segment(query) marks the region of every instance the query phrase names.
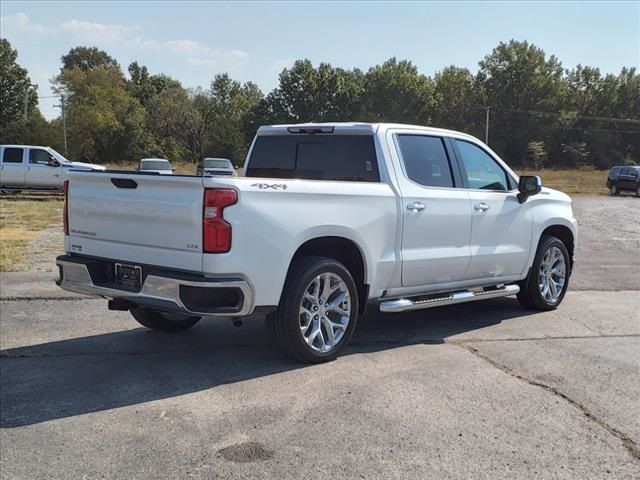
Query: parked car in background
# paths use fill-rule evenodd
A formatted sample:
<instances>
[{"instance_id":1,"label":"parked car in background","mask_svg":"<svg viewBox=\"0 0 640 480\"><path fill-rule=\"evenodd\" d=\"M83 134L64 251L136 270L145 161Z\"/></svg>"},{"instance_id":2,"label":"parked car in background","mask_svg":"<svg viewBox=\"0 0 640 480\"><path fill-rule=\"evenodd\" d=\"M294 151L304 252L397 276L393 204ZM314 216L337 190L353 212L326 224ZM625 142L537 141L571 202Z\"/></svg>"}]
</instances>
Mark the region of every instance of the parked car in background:
<instances>
[{"instance_id":1,"label":"parked car in background","mask_svg":"<svg viewBox=\"0 0 640 480\"><path fill-rule=\"evenodd\" d=\"M164 175L172 175L175 168L172 167L169 161L165 159L155 158L144 158L146 159L141 159L138 168L138 172L151 173L156 173Z\"/></svg>"},{"instance_id":2,"label":"parked car in background","mask_svg":"<svg viewBox=\"0 0 640 480\"><path fill-rule=\"evenodd\" d=\"M204 158L197 168L196 174L200 176L207 175L236 176L237 176L236 170L230 160L225 158Z\"/></svg>"},{"instance_id":3,"label":"parked car in background","mask_svg":"<svg viewBox=\"0 0 640 480\"><path fill-rule=\"evenodd\" d=\"M74 172L69 180L65 206L65 255L57 258L60 271L59 285L66 290L108 298L110 310L129 310L136 321L148 328L173 332L188 329L204 317L244 317L258 311L266 315L272 338L282 351L304 362L321 362L334 358L348 342L366 305L391 313L514 295L526 309L550 310L560 306L568 286L574 259L577 230L569 196L542 186L539 176L518 176L485 144L464 133L409 125L340 123L272 126L260 127L246 161L245 177L197 176L163 177L123 172Z\"/></svg>"},{"instance_id":4,"label":"parked car in background","mask_svg":"<svg viewBox=\"0 0 640 480\"><path fill-rule=\"evenodd\" d=\"M0 188L8 190L20 190L24 189L45 190L61 190L66 179L68 170L73 169L105 171L105 166L79 162L72 162L50 147L23 145L0 145Z\"/></svg>"},{"instance_id":5,"label":"parked car in background","mask_svg":"<svg viewBox=\"0 0 640 480\"><path fill-rule=\"evenodd\" d=\"M607 180L607 186L609 189L611 195L618 195L623 191L628 191L633 192L640 198L640 166L614 166L609 172Z\"/></svg>"}]
</instances>

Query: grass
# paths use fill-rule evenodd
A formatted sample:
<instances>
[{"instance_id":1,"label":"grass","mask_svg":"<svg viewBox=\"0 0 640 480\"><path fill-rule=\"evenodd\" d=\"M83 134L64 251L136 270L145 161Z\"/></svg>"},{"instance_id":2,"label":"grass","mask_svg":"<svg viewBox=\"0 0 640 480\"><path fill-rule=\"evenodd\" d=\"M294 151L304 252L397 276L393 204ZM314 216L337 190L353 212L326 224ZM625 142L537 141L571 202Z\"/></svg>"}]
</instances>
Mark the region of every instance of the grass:
<instances>
[{"instance_id":1,"label":"grass","mask_svg":"<svg viewBox=\"0 0 640 480\"><path fill-rule=\"evenodd\" d=\"M538 175L542 178L542 182L544 186L562 191L567 194L606 195L608 191L606 187L607 171L603 171L587 169L567 170L549 170L545 169L536 171L532 170L522 170L517 170L518 175Z\"/></svg>"},{"instance_id":2,"label":"grass","mask_svg":"<svg viewBox=\"0 0 640 480\"><path fill-rule=\"evenodd\" d=\"M27 248L34 239L37 233L53 223L61 222L61 214L63 203L62 199L30 200L24 200L16 198L0 199L0 271L18 271L24 267L24 255Z\"/></svg>"}]
</instances>

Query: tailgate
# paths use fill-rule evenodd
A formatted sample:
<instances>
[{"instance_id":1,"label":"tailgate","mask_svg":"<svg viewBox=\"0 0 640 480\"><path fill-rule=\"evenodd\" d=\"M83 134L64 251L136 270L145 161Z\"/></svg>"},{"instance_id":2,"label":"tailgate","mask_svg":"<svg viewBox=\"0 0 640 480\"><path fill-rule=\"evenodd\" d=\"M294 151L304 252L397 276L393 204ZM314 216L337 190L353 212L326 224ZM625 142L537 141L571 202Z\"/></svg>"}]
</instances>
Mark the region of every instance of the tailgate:
<instances>
[{"instance_id":1,"label":"tailgate","mask_svg":"<svg viewBox=\"0 0 640 480\"><path fill-rule=\"evenodd\" d=\"M102 172L70 172L68 200L69 236L66 248L68 252L151 265L195 271L202 271L202 213L203 189L201 177L154 175Z\"/></svg>"}]
</instances>

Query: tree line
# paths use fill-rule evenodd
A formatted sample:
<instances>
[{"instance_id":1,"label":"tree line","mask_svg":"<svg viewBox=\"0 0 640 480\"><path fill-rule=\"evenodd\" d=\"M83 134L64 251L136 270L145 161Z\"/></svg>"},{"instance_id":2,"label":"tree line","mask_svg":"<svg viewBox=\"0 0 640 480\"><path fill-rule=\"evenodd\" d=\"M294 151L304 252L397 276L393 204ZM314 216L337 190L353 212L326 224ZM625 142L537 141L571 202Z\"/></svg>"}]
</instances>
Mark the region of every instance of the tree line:
<instances>
[{"instance_id":1,"label":"tree line","mask_svg":"<svg viewBox=\"0 0 640 480\"><path fill-rule=\"evenodd\" d=\"M512 166L535 168L574 168L588 165L603 169L615 164L640 164L640 77L635 68L624 68L617 74L602 74L598 68L579 65L569 70L554 56L529 43L512 40L498 45L479 62L477 74L452 65L431 76L422 75L411 61L392 58L365 71L356 68L347 70L324 63L314 66L310 60L300 59L280 73L278 86L265 95L253 82L240 83L225 73L215 75L208 88L184 88L180 82L162 73L152 73L136 61L128 66L126 76L116 60L96 47L75 47L62 57L60 73L52 80L54 92L65 97L64 105L69 158L100 163L134 161L144 157L162 157L174 161L195 162L205 156L226 157L241 165L257 128L263 124L342 121L393 122L435 126L464 131L484 140L488 109L490 146ZM29 73L17 63L17 53L6 39L0 39L1 89L0 142L42 144L64 151L61 117L47 122L40 113L36 92L29 88Z\"/></svg>"}]
</instances>

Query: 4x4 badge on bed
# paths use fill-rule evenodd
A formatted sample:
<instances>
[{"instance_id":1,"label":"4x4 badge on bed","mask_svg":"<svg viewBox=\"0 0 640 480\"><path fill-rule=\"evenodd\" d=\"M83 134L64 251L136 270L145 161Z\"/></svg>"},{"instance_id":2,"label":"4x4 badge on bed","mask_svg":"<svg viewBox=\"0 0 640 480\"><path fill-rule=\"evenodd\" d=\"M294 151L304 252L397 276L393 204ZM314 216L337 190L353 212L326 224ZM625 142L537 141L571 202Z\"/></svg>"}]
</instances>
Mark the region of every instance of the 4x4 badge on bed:
<instances>
[{"instance_id":1,"label":"4x4 badge on bed","mask_svg":"<svg viewBox=\"0 0 640 480\"><path fill-rule=\"evenodd\" d=\"M256 187L263 190L266 189L272 189L276 190L280 189L284 190L288 189L286 184L274 184L260 183L256 183L251 185L252 187Z\"/></svg>"}]
</instances>

